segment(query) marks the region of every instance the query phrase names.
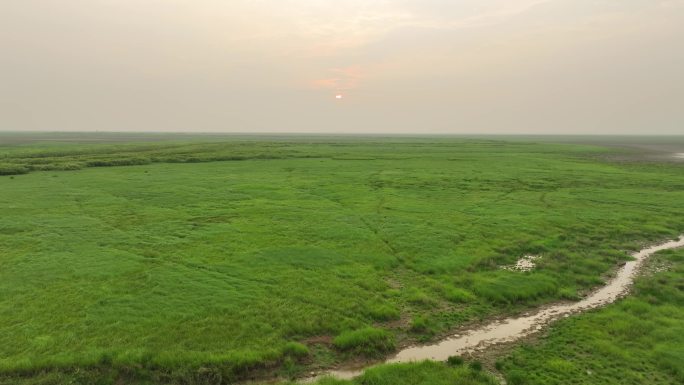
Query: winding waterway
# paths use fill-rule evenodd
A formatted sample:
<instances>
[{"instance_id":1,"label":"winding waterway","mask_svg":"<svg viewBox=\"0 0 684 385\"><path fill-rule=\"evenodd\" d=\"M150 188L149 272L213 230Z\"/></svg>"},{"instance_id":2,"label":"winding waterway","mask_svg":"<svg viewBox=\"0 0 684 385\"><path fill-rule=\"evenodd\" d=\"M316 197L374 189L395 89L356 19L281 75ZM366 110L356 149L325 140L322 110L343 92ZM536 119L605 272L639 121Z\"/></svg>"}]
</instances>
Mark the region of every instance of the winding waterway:
<instances>
[{"instance_id":1,"label":"winding waterway","mask_svg":"<svg viewBox=\"0 0 684 385\"><path fill-rule=\"evenodd\" d=\"M657 252L663 250L684 247L684 234L679 239L663 243L643 249L633 255L634 259L625 263L608 283L578 302L551 305L517 318L509 318L483 325L470 330L465 330L434 344L406 348L384 363L401 363L426 360L446 361L449 356L459 355L482 350L494 345L514 341L532 334L557 319L612 303L626 293L633 282L639 268L645 259ZM365 368L355 370L335 370L327 372L308 378L304 382L312 382L324 376L331 376L342 379L349 379L360 375Z\"/></svg>"}]
</instances>

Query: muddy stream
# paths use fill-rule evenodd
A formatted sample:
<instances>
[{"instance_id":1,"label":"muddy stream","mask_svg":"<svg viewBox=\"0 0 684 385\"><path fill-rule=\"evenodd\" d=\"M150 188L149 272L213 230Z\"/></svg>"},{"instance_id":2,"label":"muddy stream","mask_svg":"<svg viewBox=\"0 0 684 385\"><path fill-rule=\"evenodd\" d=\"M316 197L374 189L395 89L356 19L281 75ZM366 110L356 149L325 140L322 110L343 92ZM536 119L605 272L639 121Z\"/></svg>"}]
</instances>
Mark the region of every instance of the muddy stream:
<instances>
[{"instance_id":1,"label":"muddy stream","mask_svg":"<svg viewBox=\"0 0 684 385\"><path fill-rule=\"evenodd\" d=\"M553 304L519 317L494 321L470 330L464 330L432 345L424 345L405 348L383 363L402 363L425 360L446 361L449 356L460 355L480 351L497 344L512 342L535 333L553 321L573 314L603 306L613 302L626 293L631 285L642 262L651 255L662 250L684 247L684 234L677 240L670 241L643 249L633 254L634 259L625 263L617 272L616 276L605 285L578 302L570 303ZM303 380L304 383L309 383L326 376L330 376L342 379L350 379L361 374L366 368L351 370L333 370L321 373Z\"/></svg>"}]
</instances>

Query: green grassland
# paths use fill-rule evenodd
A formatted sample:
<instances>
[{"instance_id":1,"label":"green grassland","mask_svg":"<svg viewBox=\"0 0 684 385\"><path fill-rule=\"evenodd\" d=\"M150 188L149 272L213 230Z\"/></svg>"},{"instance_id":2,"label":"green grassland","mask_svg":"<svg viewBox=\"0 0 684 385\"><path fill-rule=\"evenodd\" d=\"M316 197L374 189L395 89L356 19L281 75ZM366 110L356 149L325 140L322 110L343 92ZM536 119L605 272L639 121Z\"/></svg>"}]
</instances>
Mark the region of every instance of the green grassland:
<instances>
[{"instance_id":1,"label":"green grassland","mask_svg":"<svg viewBox=\"0 0 684 385\"><path fill-rule=\"evenodd\" d=\"M511 385L530 384L684 384L684 250L662 252L651 260L645 276L638 279L630 297L608 307L561 321L539 343L519 348L500 363Z\"/></svg>"},{"instance_id":2,"label":"green grassland","mask_svg":"<svg viewBox=\"0 0 684 385\"><path fill-rule=\"evenodd\" d=\"M584 145L435 138L241 138L176 138L136 143L19 141L0 145L0 165L5 174L0 181L0 383L64 383L68 377L77 383L135 383L202 383L219 377L223 383L267 373L288 377L313 368L351 360L378 358L407 343L432 339L450 329L497 314L511 313L552 300L570 299L603 282L607 273L639 246L684 233L684 174L680 163L607 162L602 155L620 150ZM535 272L519 273L500 269L525 254L543 255Z\"/></svg>"},{"instance_id":3,"label":"green grassland","mask_svg":"<svg viewBox=\"0 0 684 385\"><path fill-rule=\"evenodd\" d=\"M441 363L426 361L421 363L382 365L366 370L361 376L350 381L339 380L328 378L318 381L316 385L495 385L499 383L492 376L482 372L480 367L475 365L468 367L461 365L454 367Z\"/></svg>"}]
</instances>

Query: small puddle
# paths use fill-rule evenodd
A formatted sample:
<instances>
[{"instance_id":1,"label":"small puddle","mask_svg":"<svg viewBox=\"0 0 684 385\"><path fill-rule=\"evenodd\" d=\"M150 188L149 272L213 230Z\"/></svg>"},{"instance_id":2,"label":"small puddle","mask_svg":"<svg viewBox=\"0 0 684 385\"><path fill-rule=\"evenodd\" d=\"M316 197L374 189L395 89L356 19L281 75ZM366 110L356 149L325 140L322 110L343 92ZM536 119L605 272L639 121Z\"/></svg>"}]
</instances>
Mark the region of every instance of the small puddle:
<instances>
[{"instance_id":1,"label":"small puddle","mask_svg":"<svg viewBox=\"0 0 684 385\"><path fill-rule=\"evenodd\" d=\"M446 361L449 356L464 354L483 350L492 345L513 341L532 334L551 322L564 317L611 303L627 292L635 277L638 268L646 258L655 253L662 250L684 247L684 235L677 240L667 242L646 248L634 254L634 260L626 262L618 271L616 275L608 284L597 290L582 300L576 303L551 305L526 316L495 321L471 330L467 330L432 345L417 346L404 349L384 363L402 363L425 360ZM303 380L306 384L326 376L330 376L342 379L350 379L362 374L364 369L331 371Z\"/></svg>"}]
</instances>

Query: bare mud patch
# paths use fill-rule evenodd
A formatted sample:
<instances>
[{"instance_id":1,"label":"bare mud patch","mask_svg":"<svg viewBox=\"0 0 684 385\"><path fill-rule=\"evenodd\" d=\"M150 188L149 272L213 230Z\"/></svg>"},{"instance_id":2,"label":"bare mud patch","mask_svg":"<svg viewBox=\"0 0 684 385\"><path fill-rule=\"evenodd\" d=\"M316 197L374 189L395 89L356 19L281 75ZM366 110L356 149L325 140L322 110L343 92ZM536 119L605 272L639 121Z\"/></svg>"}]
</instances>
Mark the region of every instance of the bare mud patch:
<instances>
[{"instance_id":1,"label":"bare mud patch","mask_svg":"<svg viewBox=\"0 0 684 385\"><path fill-rule=\"evenodd\" d=\"M505 270L513 271L526 272L532 271L536 266L535 261L541 258L541 256L529 255L525 255L517 261L514 265L508 265L500 267Z\"/></svg>"}]
</instances>

